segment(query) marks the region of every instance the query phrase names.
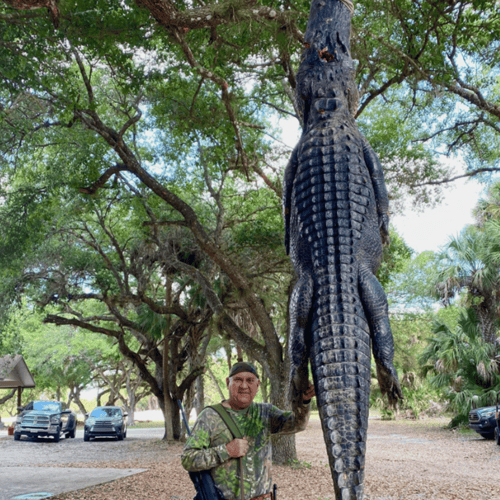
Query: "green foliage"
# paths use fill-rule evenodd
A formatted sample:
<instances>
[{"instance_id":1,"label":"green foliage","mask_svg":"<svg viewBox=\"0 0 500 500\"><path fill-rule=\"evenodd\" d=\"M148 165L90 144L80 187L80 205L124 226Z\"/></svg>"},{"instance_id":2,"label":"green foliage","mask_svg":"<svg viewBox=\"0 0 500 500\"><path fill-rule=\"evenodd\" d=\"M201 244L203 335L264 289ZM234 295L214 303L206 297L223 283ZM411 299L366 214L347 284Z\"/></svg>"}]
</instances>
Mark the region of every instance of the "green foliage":
<instances>
[{"instance_id":1,"label":"green foliage","mask_svg":"<svg viewBox=\"0 0 500 500\"><path fill-rule=\"evenodd\" d=\"M398 206L399 202L411 196L415 205L425 205L434 203L435 189L428 187L420 187L416 190L413 185L438 179L447 173L446 168L436 160L434 152L423 143L418 140L423 134L430 110L428 108L419 116L407 110L407 94L402 88L385 93L391 103L389 107L385 101L378 101L372 104L359 118L359 124L361 129L367 136L371 145L380 157L381 162L384 167L384 175L386 182L390 187L391 201L391 210ZM411 113L411 120L407 115ZM401 118L406 115L406 119Z\"/></svg>"},{"instance_id":2,"label":"green foliage","mask_svg":"<svg viewBox=\"0 0 500 500\"><path fill-rule=\"evenodd\" d=\"M421 367L421 357L429 337L431 337L434 314L430 312L422 312L418 313L393 313L390 318L394 341L395 352L394 357L394 364L398 373L404 397L398 406L398 413L388 406L380 391L376 377L375 363L372 359L372 378L370 398L371 407L376 408L380 413L383 419L392 420L399 414L411 418L419 418L429 412L433 403L439 403L445 399L440 392L430 385Z\"/></svg>"},{"instance_id":3,"label":"green foliage","mask_svg":"<svg viewBox=\"0 0 500 500\"><path fill-rule=\"evenodd\" d=\"M442 266L439 254L435 254L434 252L426 251L409 260L404 261L404 265L391 275L391 279L386 288L386 290L391 308L395 309L412 307L418 310L431 310L436 301L439 297L436 290L436 276Z\"/></svg>"},{"instance_id":4,"label":"green foliage","mask_svg":"<svg viewBox=\"0 0 500 500\"><path fill-rule=\"evenodd\" d=\"M425 345L425 341L432 334L432 315L429 313L409 313L403 314L400 313L396 314L392 314L390 319L394 340L395 349L394 364L399 373L403 376L408 373L419 374L419 357Z\"/></svg>"},{"instance_id":5,"label":"green foliage","mask_svg":"<svg viewBox=\"0 0 500 500\"><path fill-rule=\"evenodd\" d=\"M295 460L290 460L284 464L292 469L300 470L307 469L311 469L311 463L310 463L306 461L301 461L294 459Z\"/></svg>"},{"instance_id":6,"label":"green foliage","mask_svg":"<svg viewBox=\"0 0 500 500\"><path fill-rule=\"evenodd\" d=\"M494 404L496 392L500 389L500 366L496 357L496 348L483 340L476 316L472 310L461 310L456 327L450 328L445 322L436 320L433 329L434 335L428 340L428 345L422 353L421 358L424 373L429 375L431 385L440 390L444 397L450 401L451 409L456 413L455 422L466 421L473 399L477 397L478 405L483 406Z\"/></svg>"},{"instance_id":7,"label":"green foliage","mask_svg":"<svg viewBox=\"0 0 500 500\"><path fill-rule=\"evenodd\" d=\"M290 152L275 138L274 119L295 113L287 92L294 83L310 2L287 4L265 0L257 8L232 0L199 5L181 1L171 5L174 16L165 22L131 0L61 1L60 28L55 30L45 10L29 16L0 4L0 215L2 222L0 245L0 314L6 319L11 303L21 304L26 296L52 314L52 321L81 323L134 349L134 354L156 356L170 318L176 327L169 340L189 339L179 350L174 379L188 377L202 360L197 359L199 341L208 328L215 302L218 320L226 314L235 320L233 339L277 369L286 351L286 297L292 272L282 244L281 176ZM383 5L367 0L356 4L352 44L353 56L360 61L357 76L361 90L360 125L382 160L393 201L408 193L421 203L432 202L437 192L420 186L447 177L448 171L437 163L436 150L462 147L469 165L496 168L498 153L498 119L491 111L499 91L497 78L499 22L494 0L472 1L454 9L431 3L390 0ZM424 295L430 261L416 260L412 271L408 263L411 251L395 233L379 273L381 283L392 286L391 275L409 270L414 288L398 299ZM410 320L396 327L396 364L402 373L415 372L415 358L426 328L415 332ZM43 358L62 362L58 376L70 365L68 351L54 341L53 330L35 330L56 347ZM2 351L22 348L21 338L11 329L2 339ZM166 276L172 284L172 302L166 305ZM59 329L68 338L75 330L67 325ZM203 23L208 11L216 26ZM273 7L274 14L261 15L265 6ZM482 91L474 101L472 87ZM403 290L403 277L393 289Z\"/></svg>"},{"instance_id":8,"label":"green foliage","mask_svg":"<svg viewBox=\"0 0 500 500\"><path fill-rule=\"evenodd\" d=\"M440 396L439 391L430 386L424 382L419 384L415 387L409 387L403 386L402 389L404 399L400 406L400 410L418 420L420 416L428 412L431 404L440 401Z\"/></svg>"},{"instance_id":9,"label":"green foliage","mask_svg":"<svg viewBox=\"0 0 500 500\"><path fill-rule=\"evenodd\" d=\"M382 286L386 288L392 280L394 276L401 272L406 267L408 262L411 258L413 251L406 243L403 239L395 230L391 225L389 232L390 238L390 245L383 249L382 261L377 273L377 277Z\"/></svg>"},{"instance_id":10,"label":"green foliage","mask_svg":"<svg viewBox=\"0 0 500 500\"><path fill-rule=\"evenodd\" d=\"M497 297L500 292L500 261L491 258L497 244L494 233L483 230L475 226L467 226L458 237L451 239L443 252L439 255L439 271L436 275L436 286L445 304L449 303L461 292L465 307L473 308L480 322L482 336L487 343L495 344L497 326L500 313Z\"/></svg>"},{"instance_id":11,"label":"green foliage","mask_svg":"<svg viewBox=\"0 0 500 500\"><path fill-rule=\"evenodd\" d=\"M42 323L45 315L24 301L22 307L12 310L4 329L7 338L15 332L19 338L18 349L9 351L10 354L22 354L35 380L37 391L45 390L55 393L61 389L65 397L67 387L83 389L88 386L94 377L93 368L98 365L103 365L112 358L116 359L118 355L117 348L107 339L101 335L96 334L69 327L59 327Z\"/></svg>"},{"instance_id":12,"label":"green foliage","mask_svg":"<svg viewBox=\"0 0 500 500\"><path fill-rule=\"evenodd\" d=\"M430 164L424 161L418 166L411 158L436 150L450 155L459 150L464 155L470 170L480 169L487 164L496 170L498 166L498 115L490 122L477 104L476 95L467 94L466 89L481 89L481 93L486 91L492 102L498 102L498 40L495 36L500 27L497 4L493 1L472 1L461 4L461 8L447 8L441 4L400 0L388 0L382 9L377 2L368 1L357 4L354 22L359 34L353 48L360 65L358 69L359 78L370 90L365 97L365 106L382 91L385 110L398 109L389 120L389 134L393 135L396 128L402 131L402 143L407 130L413 128L406 148L395 148L395 156L400 160L408 150L410 158L407 167L403 165L403 176L416 167L423 173ZM430 167L430 175L442 175L446 171ZM423 196L433 196L432 191L424 191Z\"/></svg>"}]
</instances>

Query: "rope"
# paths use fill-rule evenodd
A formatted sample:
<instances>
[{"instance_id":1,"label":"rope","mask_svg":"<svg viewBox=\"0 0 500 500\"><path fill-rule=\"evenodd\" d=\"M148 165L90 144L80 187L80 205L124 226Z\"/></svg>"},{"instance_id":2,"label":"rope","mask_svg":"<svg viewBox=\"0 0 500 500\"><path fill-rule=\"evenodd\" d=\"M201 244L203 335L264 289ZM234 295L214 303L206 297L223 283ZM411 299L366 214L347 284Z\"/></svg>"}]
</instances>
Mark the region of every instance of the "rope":
<instances>
[{"instance_id":1,"label":"rope","mask_svg":"<svg viewBox=\"0 0 500 500\"><path fill-rule=\"evenodd\" d=\"M352 17L354 14L354 9L353 2L350 0L340 0L348 9L350 12Z\"/></svg>"}]
</instances>

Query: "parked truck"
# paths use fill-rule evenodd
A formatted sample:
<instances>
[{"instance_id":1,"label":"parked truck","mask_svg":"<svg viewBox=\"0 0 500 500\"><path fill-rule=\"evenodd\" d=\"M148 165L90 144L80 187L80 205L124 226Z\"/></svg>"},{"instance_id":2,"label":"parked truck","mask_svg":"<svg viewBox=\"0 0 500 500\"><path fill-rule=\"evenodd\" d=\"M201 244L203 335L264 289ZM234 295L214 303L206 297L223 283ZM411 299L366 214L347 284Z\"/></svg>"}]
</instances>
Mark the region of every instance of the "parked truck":
<instances>
[{"instance_id":1,"label":"parked truck","mask_svg":"<svg viewBox=\"0 0 500 500\"><path fill-rule=\"evenodd\" d=\"M65 407L64 403L57 401L32 401L23 408L19 408L20 412L16 420L14 431L14 438L17 442L23 435L29 438L48 437L52 437L56 443L60 440L61 435L72 438L75 438L77 419L75 413Z\"/></svg>"}]
</instances>

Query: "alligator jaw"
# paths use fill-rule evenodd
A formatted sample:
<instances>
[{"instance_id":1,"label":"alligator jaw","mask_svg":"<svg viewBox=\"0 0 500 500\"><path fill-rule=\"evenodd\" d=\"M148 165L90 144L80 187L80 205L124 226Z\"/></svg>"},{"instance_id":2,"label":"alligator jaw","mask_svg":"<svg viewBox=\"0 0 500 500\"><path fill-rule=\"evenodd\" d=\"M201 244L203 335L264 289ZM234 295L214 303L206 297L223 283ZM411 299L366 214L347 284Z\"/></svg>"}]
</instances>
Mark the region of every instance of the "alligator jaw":
<instances>
[{"instance_id":1,"label":"alligator jaw","mask_svg":"<svg viewBox=\"0 0 500 500\"><path fill-rule=\"evenodd\" d=\"M354 116L357 110L359 99L357 88L354 81L355 71L355 64L351 57L350 48L351 12L344 2L337 0L313 0L306 32L304 36L305 42L305 47L297 75L297 105L302 115L305 129L309 116L309 110L314 99L324 97L335 97L346 103L350 113Z\"/></svg>"}]
</instances>

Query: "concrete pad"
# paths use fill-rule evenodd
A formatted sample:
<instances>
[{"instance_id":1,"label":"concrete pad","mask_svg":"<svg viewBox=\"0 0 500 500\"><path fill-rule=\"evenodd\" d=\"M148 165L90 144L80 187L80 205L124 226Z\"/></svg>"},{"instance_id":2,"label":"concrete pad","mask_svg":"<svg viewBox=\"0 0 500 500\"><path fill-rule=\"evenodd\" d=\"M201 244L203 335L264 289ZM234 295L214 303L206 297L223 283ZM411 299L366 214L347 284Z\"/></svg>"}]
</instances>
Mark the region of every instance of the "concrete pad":
<instances>
[{"instance_id":1,"label":"concrete pad","mask_svg":"<svg viewBox=\"0 0 500 500\"><path fill-rule=\"evenodd\" d=\"M31 498L48 498L54 495L85 488L143 472L147 469L122 469L100 468L73 468L51 467L0 467L0 500L13 500L17 497L31 494Z\"/></svg>"}]
</instances>

